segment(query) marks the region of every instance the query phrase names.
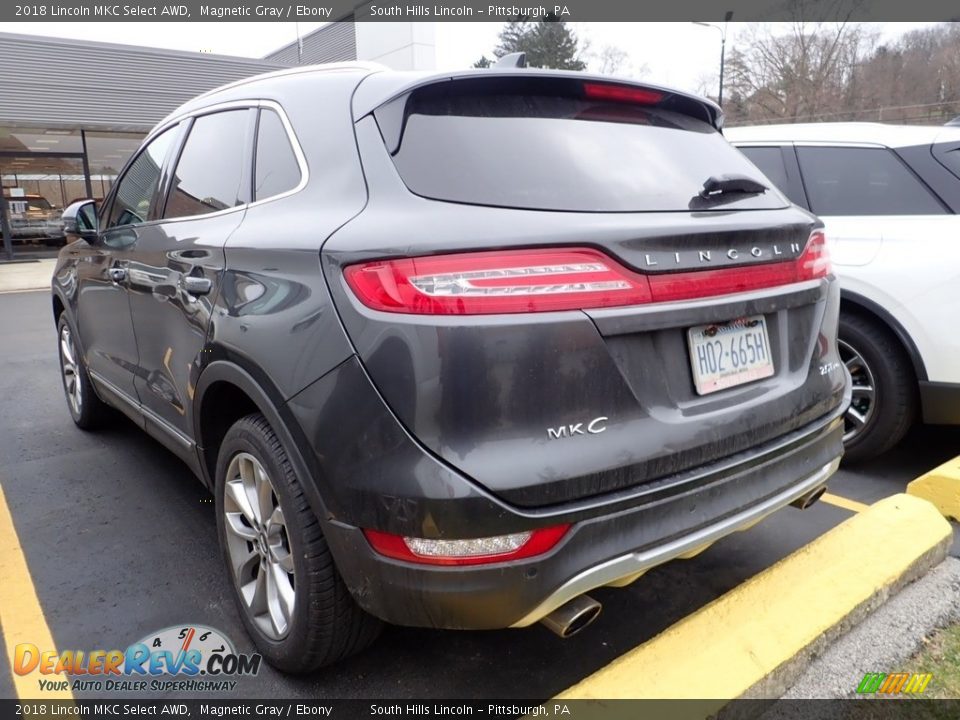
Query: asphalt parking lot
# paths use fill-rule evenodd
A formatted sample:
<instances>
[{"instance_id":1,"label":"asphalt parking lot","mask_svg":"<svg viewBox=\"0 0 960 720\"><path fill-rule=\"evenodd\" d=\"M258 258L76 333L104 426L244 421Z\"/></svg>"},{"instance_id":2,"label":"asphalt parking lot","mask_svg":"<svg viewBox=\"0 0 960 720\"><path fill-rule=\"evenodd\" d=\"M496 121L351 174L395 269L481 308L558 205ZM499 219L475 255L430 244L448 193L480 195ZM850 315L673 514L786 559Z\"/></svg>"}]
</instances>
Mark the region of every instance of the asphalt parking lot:
<instances>
[{"instance_id":1,"label":"asphalt parking lot","mask_svg":"<svg viewBox=\"0 0 960 720\"><path fill-rule=\"evenodd\" d=\"M55 352L55 332L47 292L0 294L0 480L47 621L58 649L123 648L154 630L183 623L200 623L224 630L241 651L252 651L231 599L219 556L211 497L180 462L123 418L96 435L75 429L64 405ZM237 697L314 698L546 698L552 696L778 560L851 515L853 510L822 502L805 511L786 509L746 532L725 539L697 557L658 568L628 588L600 590L593 595L605 605L600 619L586 632L564 642L541 627L494 632L445 632L390 627L371 650L338 666L301 678L284 677L267 667L256 677L242 680ZM960 453L960 428L918 427L896 450L869 465L840 471L831 485L831 493L865 504L904 490L907 481ZM0 652L0 697L15 696L6 657ZM960 544L955 540L951 554L960 557Z\"/></svg>"}]
</instances>

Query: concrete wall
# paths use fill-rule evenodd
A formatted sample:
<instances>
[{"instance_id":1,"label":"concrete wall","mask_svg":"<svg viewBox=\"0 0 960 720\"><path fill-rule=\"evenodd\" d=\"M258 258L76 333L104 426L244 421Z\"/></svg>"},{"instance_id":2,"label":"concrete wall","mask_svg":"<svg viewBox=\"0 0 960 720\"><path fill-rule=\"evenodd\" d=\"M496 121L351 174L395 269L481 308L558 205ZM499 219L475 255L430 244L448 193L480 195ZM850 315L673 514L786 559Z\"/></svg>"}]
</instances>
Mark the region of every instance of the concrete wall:
<instances>
[{"instance_id":1,"label":"concrete wall","mask_svg":"<svg viewBox=\"0 0 960 720\"><path fill-rule=\"evenodd\" d=\"M436 66L435 24L431 22L378 22L359 22L355 24L357 59L378 62L396 70L433 70Z\"/></svg>"}]
</instances>

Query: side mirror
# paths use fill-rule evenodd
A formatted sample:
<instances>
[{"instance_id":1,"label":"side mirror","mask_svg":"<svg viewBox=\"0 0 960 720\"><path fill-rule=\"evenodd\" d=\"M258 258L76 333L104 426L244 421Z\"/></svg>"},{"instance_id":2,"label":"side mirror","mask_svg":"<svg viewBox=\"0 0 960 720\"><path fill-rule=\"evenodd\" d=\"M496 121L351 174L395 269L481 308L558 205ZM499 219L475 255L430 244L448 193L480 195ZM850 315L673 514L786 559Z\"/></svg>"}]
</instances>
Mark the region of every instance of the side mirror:
<instances>
[{"instance_id":1,"label":"side mirror","mask_svg":"<svg viewBox=\"0 0 960 720\"><path fill-rule=\"evenodd\" d=\"M61 218L63 225L63 231L69 243L78 239L95 240L98 234L98 222L96 204L93 200L80 200L69 205L62 214Z\"/></svg>"}]
</instances>

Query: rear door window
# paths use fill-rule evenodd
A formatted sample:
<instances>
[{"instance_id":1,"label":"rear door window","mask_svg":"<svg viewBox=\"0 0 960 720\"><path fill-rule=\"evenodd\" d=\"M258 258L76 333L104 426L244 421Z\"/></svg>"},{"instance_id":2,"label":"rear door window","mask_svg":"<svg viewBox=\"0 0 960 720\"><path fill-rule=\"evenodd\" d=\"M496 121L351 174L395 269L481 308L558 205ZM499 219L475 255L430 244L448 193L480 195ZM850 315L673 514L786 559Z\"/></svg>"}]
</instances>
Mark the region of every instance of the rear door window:
<instances>
[{"instance_id":1,"label":"rear door window","mask_svg":"<svg viewBox=\"0 0 960 720\"><path fill-rule=\"evenodd\" d=\"M753 195L732 195L704 207L697 197L708 177L738 173L768 184L756 168L705 121L654 105L589 99L580 89L581 81L531 82L485 79L438 83L412 92L402 112L402 134L392 159L409 190L427 198L482 205L557 211L616 212L754 209L783 207L788 203L776 189Z\"/></svg>"},{"instance_id":2,"label":"rear door window","mask_svg":"<svg viewBox=\"0 0 960 720\"><path fill-rule=\"evenodd\" d=\"M861 215L908 215L943 214L947 212L940 202L914 174L890 151L884 148L826 147L797 147L797 153L810 208L815 213L826 216Z\"/></svg>"},{"instance_id":3,"label":"rear door window","mask_svg":"<svg viewBox=\"0 0 960 720\"><path fill-rule=\"evenodd\" d=\"M768 178L784 193L788 193L789 185L787 171L783 156L782 149L778 146L761 147L757 146L749 146L739 148L742 153Z\"/></svg>"},{"instance_id":4,"label":"rear door window","mask_svg":"<svg viewBox=\"0 0 960 720\"><path fill-rule=\"evenodd\" d=\"M214 113L196 118L178 160L163 218L173 218L202 215L238 206L248 201L249 189L249 159L247 138L250 126L250 110L240 109Z\"/></svg>"},{"instance_id":5,"label":"rear door window","mask_svg":"<svg viewBox=\"0 0 960 720\"><path fill-rule=\"evenodd\" d=\"M285 127L279 115L274 110L262 109L259 117L255 155L255 176L254 199L259 201L291 190L298 186L301 180L301 170Z\"/></svg>"}]
</instances>

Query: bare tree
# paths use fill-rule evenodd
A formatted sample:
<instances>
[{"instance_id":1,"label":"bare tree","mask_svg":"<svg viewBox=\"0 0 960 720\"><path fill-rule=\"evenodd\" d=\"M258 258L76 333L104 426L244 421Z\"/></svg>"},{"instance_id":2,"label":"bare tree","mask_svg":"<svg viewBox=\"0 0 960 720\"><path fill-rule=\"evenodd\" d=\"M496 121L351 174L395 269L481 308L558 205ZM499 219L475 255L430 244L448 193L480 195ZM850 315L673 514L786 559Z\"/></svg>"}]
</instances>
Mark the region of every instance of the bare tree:
<instances>
[{"instance_id":1,"label":"bare tree","mask_svg":"<svg viewBox=\"0 0 960 720\"><path fill-rule=\"evenodd\" d=\"M787 24L764 24L755 26L738 39L737 46L730 50L725 81L732 107L727 109L732 117L742 112L753 120L779 119L788 123L832 112L846 104L852 73L862 61L875 41L875 35L866 25L844 21L833 23L810 23L799 21Z\"/></svg>"},{"instance_id":2,"label":"bare tree","mask_svg":"<svg viewBox=\"0 0 960 720\"><path fill-rule=\"evenodd\" d=\"M629 62L629 57L626 51L619 47L609 44L605 44L597 54L596 52L595 61L596 71L602 74L607 74L611 75L616 74L622 70Z\"/></svg>"}]
</instances>

